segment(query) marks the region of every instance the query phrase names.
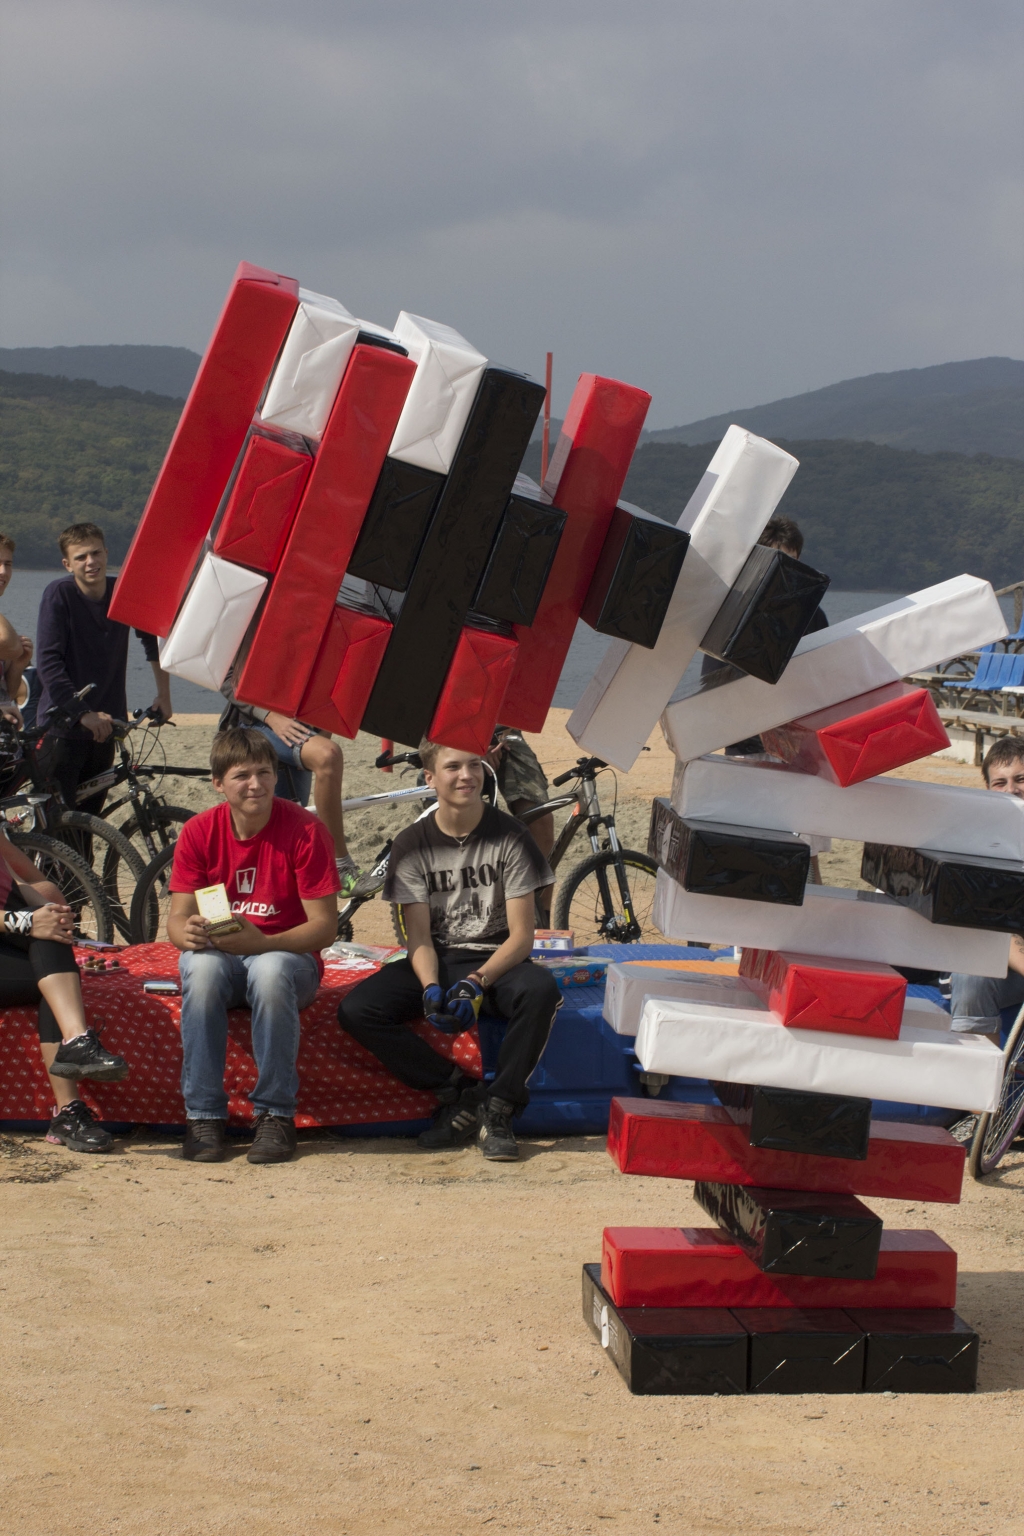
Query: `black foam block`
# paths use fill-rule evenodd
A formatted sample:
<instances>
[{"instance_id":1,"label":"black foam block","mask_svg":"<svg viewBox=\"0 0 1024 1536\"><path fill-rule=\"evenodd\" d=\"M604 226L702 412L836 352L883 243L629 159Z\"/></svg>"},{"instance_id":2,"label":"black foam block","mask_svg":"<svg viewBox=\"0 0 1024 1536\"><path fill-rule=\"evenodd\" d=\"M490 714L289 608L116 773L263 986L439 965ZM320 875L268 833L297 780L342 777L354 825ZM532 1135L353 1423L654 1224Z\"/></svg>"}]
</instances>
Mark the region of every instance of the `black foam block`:
<instances>
[{"instance_id":1,"label":"black foam block","mask_svg":"<svg viewBox=\"0 0 1024 1536\"><path fill-rule=\"evenodd\" d=\"M810 845L794 834L681 818L665 798L654 799L647 849L653 859L688 891L787 905L802 905L810 866Z\"/></svg>"},{"instance_id":2,"label":"black foam block","mask_svg":"<svg viewBox=\"0 0 1024 1536\"><path fill-rule=\"evenodd\" d=\"M581 613L583 620L600 633L651 648L655 647L689 544L689 533L622 501L616 507Z\"/></svg>"},{"instance_id":3,"label":"black foam block","mask_svg":"<svg viewBox=\"0 0 1024 1536\"><path fill-rule=\"evenodd\" d=\"M778 683L829 586L830 578L782 551L759 545L754 547L701 642L702 651L768 683Z\"/></svg>"},{"instance_id":4,"label":"black foam block","mask_svg":"<svg viewBox=\"0 0 1024 1536\"><path fill-rule=\"evenodd\" d=\"M871 1119L871 1100L783 1088L712 1082L714 1091L734 1122L747 1128L751 1145L773 1150L858 1160L867 1159Z\"/></svg>"},{"instance_id":5,"label":"black foam block","mask_svg":"<svg viewBox=\"0 0 1024 1536\"><path fill-rule=\"evenodd\" d=\"M834 1309L753 1308L732 1310L750 1336L749 1391L763 1393L856 1393L862 1390L865 1360L865 1338L862 1330L845 1311Z\"/></svg>"},{"instance_id":6,"label":"black foam block","mask_svg":"<svg viewBox=\"0 0 1024 1536\"><path fill-rule=\"evenodd\" d=\"M880 1391L933 1393L972 1392L976 1389L979 1348L978 1334L951 1309L901 1310L850 1309L849 1316L867 1337L864 1391Z\"/></svg>"},{"instance_id":7,"label":"black foam block","mask_svg":"<svg viewBox=\"0 0 1024 1536\"><path fill-rule=\"evenodd\" d=\"M1024 929L1024 862L950 854L868 842L863 849L862 878L934 924L1016 933Z\"/></svg>"},{"instance_id":8,"label":"black foam block","mask_svg":"<svg viewBox=\"0 0 1024 1536\"><path fill-rule=\"evenodd\" d=\"M528 496L516 493L510 497L472 605L474 610L496 620L528 626L532 624L566 523L566 514L559 509Z\"/></svg>"},{"instance_id":9,"label":"black foam block","mask_svg":"<svg viewBox=\"0 0 1024 1536\"><path fill-rule=\"evenodd\" d=\"M350 575L399 592L406 591L445 479L444 475L388 457L385 461L366 514L348 569Z\"/></svg>"},{"instance_id":10,"label":"black foam block","mask_svg":"<svg viewBox=\"0 0 1024 1536\"><path fill-rule=\"evenodd\" d=\"M717 1225L738 1241L755 1264L764 1272L869 1280L875 1278L883 1222L855 1196L769 1189L700 1181L695 1184L694 1197Z\"/></svg>"},{"instance_id":11,"label":"black foam block","mask_svg":"<svg viewBox=\"0 0 1024 1536\"><path fill-rule=\"evenodd\" d=\"M461 439L438 500L361 725L364 731L408 745L416 745L427 732L444 682L545 395L541 384L505 369L488 367L484 372Z\"/></svg>"},{"instance_id":12,"label":"black foam block","mask_svg":"<svg viewBox=\"0 0 1024 1536\"><path fill-rule=\"evenodd\" d=\"M583 1265L583 1317L612 1359L631 1392L638 1395L732 1395L746 1393L748 1365L748 1332L727 1308L617 1308L600 1286L600 1265Z\"/></svg>"}]
</instances>

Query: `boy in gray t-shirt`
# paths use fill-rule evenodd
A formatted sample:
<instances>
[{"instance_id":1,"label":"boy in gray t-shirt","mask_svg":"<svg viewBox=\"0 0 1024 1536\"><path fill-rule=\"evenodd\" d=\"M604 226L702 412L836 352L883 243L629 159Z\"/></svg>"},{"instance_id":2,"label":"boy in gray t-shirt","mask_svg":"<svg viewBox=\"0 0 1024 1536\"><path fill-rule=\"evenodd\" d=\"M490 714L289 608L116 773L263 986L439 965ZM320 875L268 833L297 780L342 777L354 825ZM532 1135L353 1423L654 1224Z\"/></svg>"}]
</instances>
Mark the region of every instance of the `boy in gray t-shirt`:
<instances>
[{"instance_id":1,"label":"boy in gray t-shirt","mask_svg":"<svg viewBox=\"0 0 1024 1536\"><path fill-rule=\"evenodd\" d=\"M484 768L477 755L424 742L419 748L427 782L438 794L437 811L400 832L392 847L383 898L402 905L408 940L408 957L387 965L348 994L339 1007L339 1024L407 1085L436 1092L440 1103L432 1126L419 1137L419 1145L434 1149L478 1138L485 1157L506 1162L519 1156L510 1121L529 1101L527 1083L542 1053L562 997L550 973L529 961L534 935L534 893L553 882L550 868L528 832L516 819L482 802ZM423 1017L452 1034L472 1027L485 997L488 1011L508 1021L494 1079L487 1087L442 1056L407 1026Z\"/></svg>"}]
</instances>

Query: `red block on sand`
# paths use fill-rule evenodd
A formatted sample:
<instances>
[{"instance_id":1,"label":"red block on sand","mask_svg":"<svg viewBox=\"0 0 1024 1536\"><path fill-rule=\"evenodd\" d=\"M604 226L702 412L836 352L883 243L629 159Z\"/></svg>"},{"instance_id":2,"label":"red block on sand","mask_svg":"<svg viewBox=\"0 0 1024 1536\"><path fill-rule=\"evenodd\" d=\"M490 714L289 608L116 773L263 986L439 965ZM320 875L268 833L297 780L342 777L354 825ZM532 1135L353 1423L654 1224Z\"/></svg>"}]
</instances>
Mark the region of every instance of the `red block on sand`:
<instances>
[{"instance_id":1,"label":"red block on sand","mask_svg":"<svg viewBox=\"0 0 1024 1536\"><path fill-rule=\"evenodd\" d=\"M601 1284L618 1307L872 1307L953 1308L956 1300L957 1261L955 1252L932 1231L883 1230L876 1277L871 1280L781 1274L760 1271L739 1245L717 1228L665 1228L621 1227L604 1229Z\"/></svg>"},{"instance_id":2,"label":"red block on sand","mask_svg":"<svg viewBox=\"0 0 1024 1536\"><path fill-rule=\"evenodd\" d=\"M532 626L514 626L519 648L512 679L502 705L502 722L528 731L541 731L563 666L651 400L649 393L610 379L584 374L577 383L544 483L544 497L567 513L566 525Z\"/></svg>"},{"instance_id":3,"label":"red block on sand","mask_svg":"<svg viewBox=\"0 0 1024 1536\"><path fill-rule=\"evenodd\" d=\"M467 626L462 629L454 656L439 697L429 732L429 739L452 748L482 754L488 750L516 661L518 642L511 636Z\"/></svg>"},{"instance_id":4,"label":"red block on sand","mask_svg":"<svg viewBox=\"0 0 1024 1536\"><path fill-rule=\"evenodd\" d=\"M864 1161L752 1148L744 1128L735 1124L721 1106L617 1098L612 1100L607 1150L622 1173L720 1182L822 1193L841 1193L943 1203L959 1203L966 1151L948 1132L938 1127L872 1121L868 1156Z\"/></svg>"},{"instance_id":5,"label":"red block on sand","mask_svg":"<svg viewBox=\"0 0 1024 1536\"><path fill-rule=\"evenodd\" d=\"M161 636L168 635L268 378L298 305L297 281L243 262L239 267L118 578L109 609L109 617Z\"/></svg>"},{"instance_id":6,"label":"red block on sand","mask_svg":"<svg viewBox=\"0 0 1024 1536\"><path fill-rule=\"evenodd\" d=\"M907 980L886 964L832 959L769 950L743 949L738 974L749 982L751 990L762 997L773 1016L787 1026L890 1039L898 1038L903 1017Z\"/></svg>"},{"instance_id":7,"label":"red block on sand","mask_svg":"<svg viewBox=\"0 0 1024 1536\"><path fill-rule=\"evenodd\" d=\"M800 771L816 774L845 788L947 748L950 742L928 690L895 682L809 715L778 728L760 733L768 751Z\"/></svg>"},{"instance_id":8,"label":"red block on sand","mask_svg":"<svg viewBox=\"0 0 1024 1536\"><path fill-rule=\"evenodd\" d=\"M409 358L378 347L358 344L353 349L318 450L310 477L241 676L235 689L239 700L296 716L335 607L337 595L417 365Z\"/></svg>"},{"instance_id":9,"label":"red block on sand","mask_svg":"<svg viewBox=\"0 0 1024 1536\"><path fill-rule=\"evenodd\" d=\"M278 567L313 461L304 445L298 448L264 430L257 429L249 436L214 543L214 553L266 573L273 573Z\"/></svg>"},{"instance_id":10,"label":"red block on sand","mask_svg":"<svg viewBox=\"0 0 1024 1536\"><path fill-rule=\"evenodd\" d=\"M355 738L392 630L392 625L382 616L337 604L334 608L326 634L298 710L298 719L349 738Z\"/></svg>"}]
</instances>

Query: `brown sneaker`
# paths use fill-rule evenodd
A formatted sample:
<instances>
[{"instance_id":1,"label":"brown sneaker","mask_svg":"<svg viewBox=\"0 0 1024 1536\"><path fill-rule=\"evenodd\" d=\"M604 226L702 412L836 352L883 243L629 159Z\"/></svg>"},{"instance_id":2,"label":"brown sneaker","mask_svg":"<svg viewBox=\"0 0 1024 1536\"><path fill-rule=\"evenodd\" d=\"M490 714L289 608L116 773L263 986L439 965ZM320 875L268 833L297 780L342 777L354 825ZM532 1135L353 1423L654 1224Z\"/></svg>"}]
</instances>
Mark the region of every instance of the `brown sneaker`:
<instances>
[{"instance_id":1,"label":"brown sneaker","mask_svg":"<svg viewBox=\"0 0 1024 1536\"><path fill-rule=\"evenodd\" d=\"M248 1162L255 1164L279 1163L291 1160L297 1148L297 1134L293 1119L262 1112L256 1118L253 1144L248 1154Z\"/></svg>"},{"instance_id":2,"label":"brown sneaker","mask_svg":"<svg viewBox=\"0 0 1024 1536\"><path fill-rule=\"evenodd\" d=\"M187 1123L186 1134L182 1154L184 1159L208 1163L222 1161L226 1150L225 1122L219 1119L189 1119Z\"/></svg>"}]
</instances>

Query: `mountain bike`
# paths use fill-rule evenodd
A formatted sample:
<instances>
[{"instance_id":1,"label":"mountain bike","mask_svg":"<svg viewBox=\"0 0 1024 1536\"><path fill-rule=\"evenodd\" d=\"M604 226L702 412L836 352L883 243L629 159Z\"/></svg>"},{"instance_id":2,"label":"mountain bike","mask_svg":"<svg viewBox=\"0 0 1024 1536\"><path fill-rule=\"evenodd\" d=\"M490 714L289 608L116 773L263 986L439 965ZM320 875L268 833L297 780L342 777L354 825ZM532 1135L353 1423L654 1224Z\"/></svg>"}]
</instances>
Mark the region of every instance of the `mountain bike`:
<instances>
[{"instance_id":1,"label":"mountain bike","mask_svg":"<svg viewBox=\"0 0 1024 1536\"><path fill-rule=\"evenodd\" d=\"M996 1111L979 1115L975 1128L968 1157L968 1170L975 1179L980 1179L993 1172L1017 1137L1024 1122L1024 1006L1011 1027L1003 1052L1004 1068L1000 1102Z\"/></svg>"}]
</instances>

